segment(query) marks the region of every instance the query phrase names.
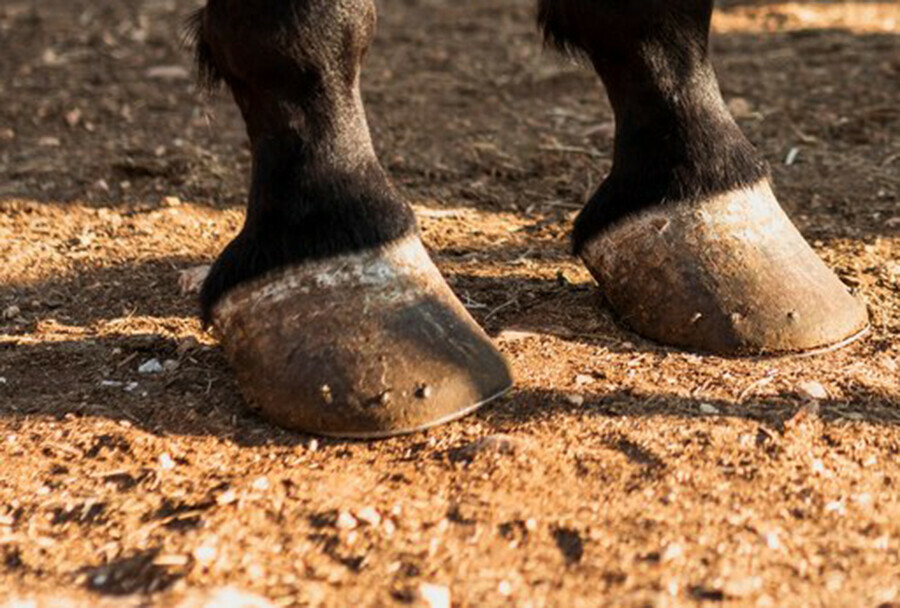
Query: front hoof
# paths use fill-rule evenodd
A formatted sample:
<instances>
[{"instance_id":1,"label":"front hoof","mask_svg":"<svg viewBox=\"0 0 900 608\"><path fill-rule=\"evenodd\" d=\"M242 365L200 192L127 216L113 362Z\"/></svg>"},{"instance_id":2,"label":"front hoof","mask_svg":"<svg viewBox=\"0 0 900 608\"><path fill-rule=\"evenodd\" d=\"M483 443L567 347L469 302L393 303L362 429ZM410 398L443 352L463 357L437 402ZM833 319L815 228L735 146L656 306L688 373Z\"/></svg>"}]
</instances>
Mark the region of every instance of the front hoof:
<instances>
[{"instance_id":1,"label":"front hoof","mask_svg":"<svg viewBox=\"0 0 900 608\"><path fill-rule=\"evenodd\" d=\"M724 194L696 204L664 205L628 218L586 243L581 255L620 320L641 335L664 344L725 355L749 355L802 353L840 346L862 335L868 327L868 311L812 250L778 204L767 181L754 187Z\"/></svg>"},{"instance_id":2,"label":"front hoof","mask_svg":"<svg viewBox=\"0 0 900 608\"><path fill-rule=\"evenodd\" d=\"M376 250L315 261L271 273L230 290L212 310L214 328L235 371L245 398L266 417L286 428L328 436L352 438L379 438L418 431L461 417L506 392L513 384L507 363L451 291L415 235Z\"/></svg>"}]
</instances>

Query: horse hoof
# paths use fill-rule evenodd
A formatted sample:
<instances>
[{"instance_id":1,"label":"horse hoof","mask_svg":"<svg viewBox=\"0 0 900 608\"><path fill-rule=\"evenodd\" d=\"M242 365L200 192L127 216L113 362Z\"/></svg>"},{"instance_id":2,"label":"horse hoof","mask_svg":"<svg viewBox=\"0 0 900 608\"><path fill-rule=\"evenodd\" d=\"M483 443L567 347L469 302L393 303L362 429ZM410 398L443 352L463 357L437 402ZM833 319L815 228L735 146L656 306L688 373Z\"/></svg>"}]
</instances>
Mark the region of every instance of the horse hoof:
<instances>
[{"instance_id":1,"label":"horse hoof","mask_svg":"<svg viewBox=\"0 0 900 608\"><path fill-rule=\"evenodd\" d=\"M213 326L232 365L246 400L266 417L283 427L320 435L351 438L380 438L419 431L463 416L506 392L513 385L507 362L453 294L416 235L376 250L315 261L269 274L231 290L213 307Z\"/></svg>"},{"instance_id":2,"label":"horse hoof","mask_svg":"<svg viewBox=\"0 0 900 608\"><path fill-rule=\"evenodd\" d=\"M624 324L645 337L671 346L725 355L751 355L805 353L839 347L864 334L868 327L868 311L812 250L779 205L767 181L750 188L723 194L697 204L664 205L628 218L586 243L581 256L599 284L610 306Z\"/></svg>"}]
</instances>

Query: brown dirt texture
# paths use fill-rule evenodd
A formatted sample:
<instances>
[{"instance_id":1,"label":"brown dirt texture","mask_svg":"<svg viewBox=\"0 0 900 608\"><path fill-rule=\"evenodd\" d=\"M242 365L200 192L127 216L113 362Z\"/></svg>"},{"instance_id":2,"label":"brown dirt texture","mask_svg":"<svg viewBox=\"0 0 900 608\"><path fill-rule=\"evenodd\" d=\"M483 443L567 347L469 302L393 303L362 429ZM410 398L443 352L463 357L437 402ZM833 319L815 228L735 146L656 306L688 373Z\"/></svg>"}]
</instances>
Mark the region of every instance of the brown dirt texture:
<instances>
[{"instance_id":1,"label":"brown dirt texture","mask_svg":"<svg viewBox=\"0 0 900 608\"><path fill-rule=\"evenodd\" d=\"M267 598L275 606L670 606L710 604L777 606L898 606L900 597L900 3L887 2L726 2L715 14L714 51L724 95L742 127L772 164L780 200L814 247L869 306L873 329L867 338L834 354L792 359L727 359L676 352L645 341L615 325L585 269L569 253L568 236L575 213L611 165L613 122L602 88L590 69L543 49L529 1L382 0L379 34L364 71L364 92L380 158L418 212L425 242L455 290L513 363L518 387L506 398L461 421L411 437L368 443L317 439L279 430L246 411L215 341L198 324L195 301L179 291L179 272L212 260L241 225L250 157L238 113L224 93L205 99L194 86L189 53L180 42L183 21L197 3L168 0L4 0L0 5L0 575L0 602L27 597L47 605L174 606L193 591L230 586ZM152 358L165 365L159 374L138 373Z\"/></svg>"}]
</instances>

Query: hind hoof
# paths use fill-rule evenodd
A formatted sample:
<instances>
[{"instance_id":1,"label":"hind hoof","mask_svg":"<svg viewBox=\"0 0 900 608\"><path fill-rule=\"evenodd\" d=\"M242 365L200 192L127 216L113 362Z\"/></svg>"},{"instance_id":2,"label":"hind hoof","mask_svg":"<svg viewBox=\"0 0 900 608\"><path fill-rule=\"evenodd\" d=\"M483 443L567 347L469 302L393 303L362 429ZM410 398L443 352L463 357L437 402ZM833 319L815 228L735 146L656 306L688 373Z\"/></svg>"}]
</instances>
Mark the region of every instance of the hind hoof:
<instances>
[{"instance_id":1,"label":"hind hoof","mask_svg":"<svg viewBox=\"0 0 900 608\"><path fill-rule=\"evenodd\" d=\"M267 418L284 427L320 435L350 438L380 438L419 431L463 416L506 392L513 385L507 362L453 294L415 235L377 250L315 261L272 273L229 291L213 309L213 324L247 401Z\"/></svg>"},{"instance_id":2,"label":"hind hoof","mask_svg":"<svg viewBox=\"0 0 900 608\"><path fill-rule=\"evenodd\" d=\"M806 353L838 347L862 335L868 327L867 310L813 251L779 205L767 181L750 188L723 194L697 204L664 205L621 221L587 243L580 254L620 321L641 335L661 343L682 348L726 355L752 355Z\"/></svg>"}]
</instances>

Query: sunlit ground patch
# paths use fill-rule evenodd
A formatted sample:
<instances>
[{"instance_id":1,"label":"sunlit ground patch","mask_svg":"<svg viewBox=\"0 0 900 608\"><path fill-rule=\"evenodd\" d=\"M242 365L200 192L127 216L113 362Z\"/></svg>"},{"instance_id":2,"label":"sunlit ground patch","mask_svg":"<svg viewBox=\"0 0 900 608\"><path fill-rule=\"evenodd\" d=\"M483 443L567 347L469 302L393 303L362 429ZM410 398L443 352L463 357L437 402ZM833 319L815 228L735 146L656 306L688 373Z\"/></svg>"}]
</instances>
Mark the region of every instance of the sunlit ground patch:
<instances>
[{"instance_id":1,"label":"sunlit ground patch","mask_svg":"<svg viewBox=\"0 0 900 608\"><path fill-rule=\"evenodd\" d=\"M881 33L900 33L900 3L894 2L785 2L779 3L750 4L717 10L714 17L713 28L716 33L761 33L810 29L840 29L862 34Z\"/></svg>"}]
</instances>

